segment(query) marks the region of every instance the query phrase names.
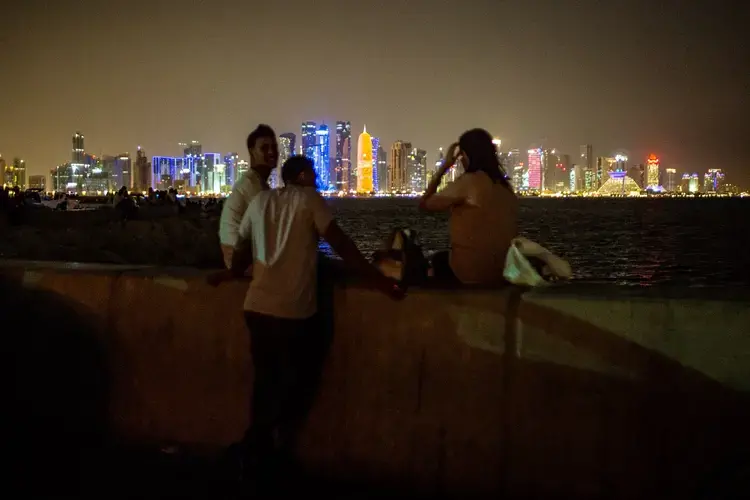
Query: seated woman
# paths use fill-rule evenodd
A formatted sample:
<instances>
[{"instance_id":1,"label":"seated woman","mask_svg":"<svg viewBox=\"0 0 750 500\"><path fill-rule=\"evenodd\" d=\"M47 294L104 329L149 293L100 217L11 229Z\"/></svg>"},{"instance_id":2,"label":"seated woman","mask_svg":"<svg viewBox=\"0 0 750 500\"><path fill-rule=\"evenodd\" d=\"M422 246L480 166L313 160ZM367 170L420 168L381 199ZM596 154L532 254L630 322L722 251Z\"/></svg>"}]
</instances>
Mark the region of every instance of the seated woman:
<instances>
[{"instance_id":1,"label":"seated woman","mask_svg":"<svg viewBox=\"0 0 750 500\"><path fill-rule=\"evenodd\" d=\"M481 129L474 129L464 133L457 143L452 144L443 163L436 173L420 202L420 208L429 211L450 211L449 227L450 231L450 251L437 253L433 259L433 274L438 280L483 285L503 282L503 273L506 255L513 239L517 236L518 201L500 163L490 133ZM437 189L443 176L458 160L463 167L465 172L438 193Z\"/></svg>"}]
</instances>

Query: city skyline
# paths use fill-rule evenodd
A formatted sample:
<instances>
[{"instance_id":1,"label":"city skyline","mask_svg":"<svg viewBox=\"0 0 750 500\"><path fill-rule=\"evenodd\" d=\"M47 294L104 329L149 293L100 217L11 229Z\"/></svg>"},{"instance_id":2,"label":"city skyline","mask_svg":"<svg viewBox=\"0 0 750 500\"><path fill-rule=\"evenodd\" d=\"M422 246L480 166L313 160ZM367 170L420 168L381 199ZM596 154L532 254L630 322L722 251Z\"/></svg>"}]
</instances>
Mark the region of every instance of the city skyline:
<instances>
[{"instance_id":1,"label":"city skyline","mask_svg":"<svg viewBox=\"0 0 750 500\"><path fill-rule=\"evenodd\" d=\"M571 155L553 148L531 148L524 157L517 148L502 149L502 140L495 138L493 143L510 182L518 193L591 193L624 195L639 192L726 193L744 190L729 182L723 169L706 169L702 185L697 172L685 171L678 189L676 168L662 168L660 158L651 153L644 164L621 153L610 156L597 156L594 168L592 144L582 144L574 163ZM201 142L179 143L183 156L153 156L150 163L142 148L138 146L134 165L129 153L97 156L86 152L84 134L77 130L72 137L71 161L59 165L50 172L50 187L54 191L103 193L121 187L143 192L148 188L163 190L175 188L180 192L211 194L229 193L238 176L249 167L235 151L225 154L204 152ZM351 124L347 121L336 121L335 137L331 138L328 125L305 120L300 127L302 139L299 150L295 152L296 134L290 132L278 134L279 150L279 165L294 154L309 154L316 170L319 190L329 192L366 193L422 193L440 163L443 149L438 150L439 161L431 163L426 151L401 140L394 142L391 152L395 165L386 161L387 154L381 150L381 139L369 135L365 127L358 140L356 163L352 161L350 148ZM0 155L0 173L4 174L4 186L27 188L27 181L43 177L46 182L46 175L28 175L24 161L16 157L10 165ZM271 187L280 187L279 171L275 169L268 180ZM444 177L441 187L455 176L455 169L451 169L452 175Z\"/></svg>"},{"instance_id":2,"label":"city skyline","mask_svg":"<svg viewBox=\"0 0 750 500\"><path fill-rule=\"evenodd\" d=\"M280 141L282 136L293 134L302 139L294 149L294 154L308 154L311 160L315 161L316 157L322 156L319 151L320 145L318 141L322 131L318 127L325 127L325 134L328 138L328 153L327 158L330 163L329 170L331 176L330 183L337 184L332 176L336 174L336 169L330 167L335 166L337 158L335 126L342 121L334 119L329 122L325 121L306 120L301 122L304 130L305 124L311 124L316 127L312 132L313 143L306 149L304 143L304 132L298 124L295 132L289 131L281 131L274 129ZM33 165L20 155L4 156L0 150L0 156L7 162L15 158L21 158L27 165L27 176L36 175L46 175L57 166L65 162L59 161L49 169L35 169ZM511 145L506 146L506 140L502 139L504 151L520 150L525 152L527 147L531 150L557 150L569 154L569 152L553 145L541 146L535 144L531 146ZM594 159L608 157L613 157L619 154L627 155L628 151L645 149L641 148L616 148L610 151L602 151L594 145L592 150ZM727 170L718 166L706 165L697 165L693 167L684 167L668 164L669 168L675 169L682 173L702 173L710 170L719 169L725 171ZM162 156L177 157L180 149L186 144L182 142L174 142L173 146L168 153L159 152L156 156ZM662 156L652 150L647 150L643 157L638 159L646 164L649 158L656 155L664 163ZM87 147L86 154L98 157L112 155L112 151L106 151L93 153ZM244 149L235 148L243 152L237 152L240 160L249 161L248 152ZM135 155L130 150L121 148L118 154L126 154ZM145 148L139 143L135 148L135 153ZM354 127L353 122L347 120L345 123L350 127ZM193 142L205 145L204 141L192 139ZM356 171L356 164L350 164L351 171ZM223 149L212 147L213 151L223 152ZM70 157L70 145L68 139L68 149L66 153ZM743 188L748 181L740 180ZM440 143L436 149L444 148L444 144ZM428 155L428 166L432 158ZM508 174L512 178L512 173L509 169ZM396 139L389 144L400 141ZM585 140L580 144L587 144ZM380 134L381 137L389 134ZM571 164L580 164L575 161ZM348 136L346 140L352 140ZM334 131L332 135L329 130ZM582 147L578 145L575 149ZM87 145L91 143L87 140ZM235 151L231 149L227 151Z\"/></svg>"},{"instance_id":3,"label":"city skyline","mask_svg":"<svg viewBox=\"0 0 750 500\"><path fill-rule=\"evenodd\" d=\"M350 120L354 131L366 124L388 146L401 137L430 152L455 140L462 131L479 126L502 138L504 143L524 151L531 146L552 147L574 154L581 143L594 143L598 155L618 151L638 159L655 152L665 164L685 172L721 168L740 184L746 185L749 173L744 151L747 73L736 63L742 25L727 5L653 5L646 1L556 3L471 1L462 3L414 1L398 7L400 16L390 16L389 1L377 5L330 1L317 5L294 1L259 6L236 2L193 2L175 10L163 2L104 3L84 0L68 5L16 2L5 8L6 27L0 37L5 58L0 83L0 152L5 158L24 157L32 176L48 171L67 154L70 130L89 131L93 154L143 149L173 155L175 142L197 140L217 151L237 151L245 159L244 137L258 122L269 123L278 131L297 131L300 121L313 118L332 127L340 116ZM105 23L86 23L87 37L78 36L78 19L148 19L113 36ZM281 63L305 46L312 25L318 34L315 44L330 50L331 57L294 57L294 64ZM341 60L365 62L368 71L331 71ZM362 27L339 29L341 16L369 20ZM185 68L197 64L207 69L198 77L185 77ZM175 36L154 37L147 26L162 26ZM444 37L442 27L457 26L462 36ZM217 29L200 28L208 18ZM176 36L185 30L197 36Z\"/></svg>"}]
</instances>

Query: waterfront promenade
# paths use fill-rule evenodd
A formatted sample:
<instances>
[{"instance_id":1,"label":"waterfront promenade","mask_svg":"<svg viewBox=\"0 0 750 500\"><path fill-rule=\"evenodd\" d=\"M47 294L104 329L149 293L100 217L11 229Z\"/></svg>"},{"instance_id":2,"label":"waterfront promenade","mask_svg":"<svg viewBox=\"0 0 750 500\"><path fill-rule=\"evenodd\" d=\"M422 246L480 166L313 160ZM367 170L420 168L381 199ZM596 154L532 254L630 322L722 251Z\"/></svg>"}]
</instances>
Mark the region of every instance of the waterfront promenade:
<instances>
[{"instance_id":1,"label":"waterfront promenade","mask_svg":"<svg viewBox=\"0 0 750 500\"><path fill-rule=\"evenodd\" d=\"M330 312L331 336L317 401L304 432L300 456L307 471L319 481L354 483L427 496L597 498L692 498L701 491L728 487L747 462L750 373L749 297L712 290L635 291L616 287L563 287L521 294L521 289L473 290L411 289L405 302L393 303L371 291L340 282L333 285L323 307ZM200 270L4 261L0 271L3 279L5 347L15 360L10 415L19 430L10 442L25 453L19 464L77 470L75 464L86 465L80 476L65 475L67 482L91 483L101 477L124 477L123 492L156 471L163 488L212 483L212 455L238 437L246 424L250 376L248 339L239 312L246 284L238 282L211 289ZM136 452L105 461L90 453L114 444Z\"/></svg>"}]
</instances>

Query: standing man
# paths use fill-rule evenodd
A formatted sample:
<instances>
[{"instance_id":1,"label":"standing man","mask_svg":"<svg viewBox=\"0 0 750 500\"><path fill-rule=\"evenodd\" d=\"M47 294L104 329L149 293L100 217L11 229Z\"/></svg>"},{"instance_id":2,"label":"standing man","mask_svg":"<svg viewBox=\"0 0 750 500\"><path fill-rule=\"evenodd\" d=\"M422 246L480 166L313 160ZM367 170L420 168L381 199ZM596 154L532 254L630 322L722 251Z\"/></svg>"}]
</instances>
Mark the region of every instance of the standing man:
<instances>
[{"instance_id":1,"label":"standing man","mask_svg":"<svg viewBox=\"0 0 750 500\"><path fill-rule=\"evenodd\" d=\"M271 458L291 459L297 433L306 415L315 387L310 387L310 369L315 363L316 342L321 341L317 318L318 306L317 287L318 243L322 236L347 264L374 287L395 299L404 298L395 281L384 276L364 258L350 238L339 227L325 201L315 189L316 179L312 161L302 156L295 156L286 161L281 172L285 188L259 192L250 203L240 225L238 243L233 253L231 273L239 278L252 262L252 278L244 303L245 316L251 339L251 351L255 372L251 411L251 423L240 446L245 463L263 465ZM228 273L218 273L216 284Z\"/></svg>"},{"instance_id":2,"label":"standing man","mask_svg":"<svg viewBox=\"0 0 750 500\"><path fill-rule=\"evenodd\" d=\"M247 144L250 160L250 168L234 184L231 195L225 200L221 214L219 236L225 264L228 270L231 266L232 252L237 242L240 223L249 204L258 193L269 188L268 179L273 169L277 167L278 157L278 147L276 135L272 128L265 124L261 124L247 136Z\"/></svg>"}]
</instances>

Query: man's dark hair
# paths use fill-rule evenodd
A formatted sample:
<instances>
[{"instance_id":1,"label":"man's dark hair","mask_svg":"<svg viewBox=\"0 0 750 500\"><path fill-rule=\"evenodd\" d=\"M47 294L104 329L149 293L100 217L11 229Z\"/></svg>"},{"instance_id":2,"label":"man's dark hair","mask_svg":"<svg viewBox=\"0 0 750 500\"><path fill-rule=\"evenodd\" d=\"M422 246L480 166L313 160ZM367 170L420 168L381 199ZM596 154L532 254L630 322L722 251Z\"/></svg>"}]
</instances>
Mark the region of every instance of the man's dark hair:
<instances>
[{"instance_id":1,"label":"man's dark hair","mask_svg":"<svg viewBox=\"0 0 750 500\"><path fill-rule=\"evenodd\" d=\"M276 136L275 132L269 125L261 124L256 127L256 129L249 134L247 138L247 145L248 151L253 149L257 140L264 137L268 137L275 138Z\"/></svg>"},{"instance_id":2,"label":"man's dark hair","mask_svg":"<svg viewBox=\"0 0 750 500\"><path fill-rule=\"evenodd\" d=\"M283 163L281 175L285 185L286 185L295 180L299 175L299 174L308 169L314 170L314 165L312 160L304 156L293 156Z\"/></svg>"}]
</instances>

